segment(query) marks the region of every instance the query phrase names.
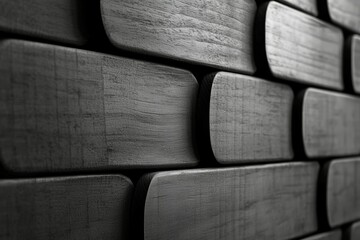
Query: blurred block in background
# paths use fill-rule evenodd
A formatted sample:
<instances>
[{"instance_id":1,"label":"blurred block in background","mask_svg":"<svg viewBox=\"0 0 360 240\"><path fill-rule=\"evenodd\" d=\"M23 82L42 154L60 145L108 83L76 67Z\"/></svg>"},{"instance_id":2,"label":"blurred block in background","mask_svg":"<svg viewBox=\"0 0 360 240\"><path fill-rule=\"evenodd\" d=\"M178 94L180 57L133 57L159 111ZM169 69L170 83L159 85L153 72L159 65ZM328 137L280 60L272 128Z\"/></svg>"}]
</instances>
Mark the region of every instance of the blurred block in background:
<instances>
[{"instance_id":1,"label":"blurred block in background","mask_svg":"<svg viewBox=\"0 0 360 240\"><path fill-rule=\"evenodd\" d=\"M306 156L310 158L328 157L335 156L343 156L360 154L360 98L345 94L310 88L301 93L297 99L298 103L296 111L301 117L297 120L301 121L301 125L295 127L300 130L303 141L304 149Z\"/></svg>"},{"instance_id":2,"label":"blurred block in background","mask_svg":"<svg viewBox=\"0 0 360 240\"><path fill-rule=\"evenodd\" d=\"M346 47L346 57L348 62L347 63L344 67L345 67L347 76L351 82L350 83L352 87L353 90L358 94L360 94L360 36L358 35L353 35L348 39Z\"/></svg>"},{"instance_id":3,"label":"blurred block in background","mask_svg":"<svg viewBox=\"0 0 360 240\"><path fill-rule=\"evenodd\" d=\"M129 210L133 191L133 185L126 177L119 175L95 175L93 176L63 177L59 177L28 179L0 180L0 238L17 240L30 239L44 240L47 239L106 239L110 240L114 239L129 239L129 228L130 214Z\"/></svg>"},{"instance_id":4,"label":"blurred block in background","mask_svg":"<svg viewBox=\"0 0 360 240\"><path fill-rule=\"evenodd\" d=\"M303 240L342 240L342 232L339 228L339 230L334 230L330 232L326 232L317 234L306 238L300 239Z\"/></svg>"},{"instance_id":5,"label":"blurred block in background","mask_svg":"<svg viewBox=\"0 0 360 240\"><path fill-rule=\"evenodd\" d=\"M328 223L330 227L333 227L341 225L360 219L360 178L360 158L350 158L346 159L342 159L334 160L328 163L323 170L322 188L326 191L326 203L325 203Z\"/></svg>"},{"instance_id":6,"label":"blurred block in background","mask_svg":"<svg viewBox=\"0 0 360 240\"><path fill-rule=\"evenodd\" d=\"M360 1L358 0L326 0L328 14L331 20L332 21L337 24L351 31L355 32L360 33Z\"/></svg>"},{"instance_id":7,"label":"blurred block in background","mask_svg":"<svg viewBox=\"0 0 360 240\"><path fill-rule=\"evenodd\" d=\"M360 239L360 222L356 222L347 227L345 234L344 240L356 240Z\"/></svg>"},{"instance_id":8,"label":"blurred block in background","mask_svg":"<svg viewBox=\"0 0 360 240\"><path fill-rule=\"evenodd\" d=\"M0 30L2 31L24 35L59 42L77 45L81 45L87 42L88 34L88 29L91 28L90 23L86 17L86 5L91 4L81 0L0 0Z\"/></svg>"}]
</instances>

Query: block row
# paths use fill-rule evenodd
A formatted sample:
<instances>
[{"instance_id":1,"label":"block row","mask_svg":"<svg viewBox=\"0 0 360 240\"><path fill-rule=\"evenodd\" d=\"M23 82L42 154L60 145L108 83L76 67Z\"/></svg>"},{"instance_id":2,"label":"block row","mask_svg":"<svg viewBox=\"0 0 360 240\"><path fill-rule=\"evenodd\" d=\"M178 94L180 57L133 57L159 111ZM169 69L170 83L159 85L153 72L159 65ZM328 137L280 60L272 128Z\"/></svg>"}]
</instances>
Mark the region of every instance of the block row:
<instances>
[{"instance_id":1,"label":"block row","mask_svg":"<svg viewBox=\"0 0 360 240\"><path fill-rule=\"evenodd\" d=\"M299 151L309 158L319 158L360 154L360 98L345 94L311 88L306 89L299 93L293 102L293 92L288 86L238 74L220 72L209 76L203 80L199 95L198 119L197 123L200 134L199 144L202 152L207 158L213 158L221 164L247 163L261 161L276 161L293 159L293 145L299 147Z\"/></svg>"},{"instance_id":2,"label":"block row","mask_svg":"<svg viewBox=\"0 0 360 240\"><path fill-rule=\"evenodd\" d=\"M200 91L195 77L188 71L157 64L99 53L19 40L3 40L0 44L0 133L1 164L5 169L16 172L51 172L56 171L185 167L197 166L200 157L207 161L215 160L222 164L233 164L257 162L284 161L294 158L293 146L303 145L300 150L309 158L318 158L355 155L360 154L360 98L351 95L310 88L294 96L293 90L289 86L235 73L218 72L206 76L202 81Z\"/></svg>"},{"instance_id":3,"label":"block row","mask_svg":"<svg viewBox=\"0 0 360 240\"><path fill-rule=\"evenodd\" d=\"M340 90L345 87L342 74L344 38L341 29L311 15L317 15L316 1L285 0L265 2L257 6L254 0L245 0L226 2L219 0L204 3L200 0L192 1L149 1L145 4L139 0L102 0L98 3L66 0L42 0L30 1L16 0L12 1L0 0L0 30L6 33L10 32L69 44L82 45L86 42L89 35L102 35L91 33L89 29L97 27L88 25L102 25L110 42L119 49L213 67L217 69L252 74L257 70L261 72L268 72L275 77L283 80ZM342 1L328 0L322 5L326 6L335 22L351 27L359 28L360 23L356 13L360 12L360 4L355 0ZM301 9L310 14L295 9Z\"/></svg>"},{"instance_id":4,"label":"block row","mask_svg":"<svg viewBox=\"0 0 360 240\"><path fill-rule=\"evenodd\" d=\"M350 226L343 234L350 239L358 239L360 224L347 225L360 219L359 185L360 167L360 158L331 160L322 170L316 162L299 162L240 167L166 171L149 173L141 177L134 188L130 180L121 175L103 175L41 178L31 179L0 179L0 239L143 239L147 240L188 239L256 239L283 240L316 234L305 240L320 240L325 239L340 240L342 233L334 227ZM317 234L321 220L325 218L334 231L325 233ZM324 210L324 216L318 216L318 208Z\"/></svg>"}]
</instances>

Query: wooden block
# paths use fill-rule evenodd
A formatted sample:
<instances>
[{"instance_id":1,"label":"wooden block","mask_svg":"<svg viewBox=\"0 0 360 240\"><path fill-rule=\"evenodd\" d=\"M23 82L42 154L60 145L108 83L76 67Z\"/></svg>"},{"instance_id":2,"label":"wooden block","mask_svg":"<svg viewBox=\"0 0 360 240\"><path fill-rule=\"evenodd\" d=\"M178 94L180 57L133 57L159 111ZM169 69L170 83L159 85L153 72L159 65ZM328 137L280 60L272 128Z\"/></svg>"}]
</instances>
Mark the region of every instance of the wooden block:
<instances>
[{"instance_id":1,"label":"wooden block","mask_svg":"<svg viewBox=\"0 0 360 240\"><path fill-rule=\"evenodd\" d=\"M126 177L119 175L96 175L92 176L66 177L41 178L29 179L0 180L0 239L35 239L39 240L48 239L130 239L128 230L129 224L131 199L133 191L133 184Z\"/></svg>"},{"instance_id":2,"label":"wooden block","mask_svg":"<svg viewBox=\"0 0 360 240\"><path fill-rule=\"evenodd\" d=\"M311 236L309 237L301 239L303 240L342 240L342 231L340 230L332 230L334 231L322 233Z\"/></svg>"},{"instance_id":3,"label":"wooden block","mask_svg":"<svg viewBox=\"0 0 360 240\"><path fill-rule=\"evenodd\" d=\"M198 162L195 156L192 141L192 123L198 87L197 81L190 72L170 67L108 55L73 49L23 41L10 40L0 43L0 74L1 78L0 97L0 143L3 165L13 171L59 171L93 169L105 169L195 166Z\"/></svg>"},{"instance_id":4,"label":"wooden block","mask_svg":"<svg viewBox=\"0 0 360 240\"><path fill-rule=\"evenodd\" d=\"M360 36L358 35L353 35L350 39L349 43L347 47L347 54L350 59L348 66L350 66L350 69L347 69L350 74L351 82L352 87L355 92L360 94Z\"/></svg>"},{"instance_id":5,"label":"wooden block","mask_svg":"<svg viewBox=\"0 0 360 240\"><path fill-rule=\"evenodd\" d=\"M360 158L349 158L347 159L341 159L332 161L326 164L323 170L322 188L326 190L326 201L323 205L326 206L327 220L329 226L332 227L338 226L360 219L360 168Z\"/></svg>"},{"instance_id":6,"label":"wooden block","mask_svg":"<svg viewBox=\"0 0 360 240\"><path fill-rule=\"evenodd\" d=\"M220 239L258 239L279 240L292 238L316 231L317 227L316 214L316 187L319 167L317 163L283 163L279 164L231 168L183 170L153 173L142 177L136 187L136 201L134 206L137 211L136 232L141 235L139 239L149 240L186 239L198 240L203 239L211 240Z\"/></svg>"},{"instance_id":7,"label":"wooden block","mask_svg":"<svg viewBox=\"0 0 360 240\"><path fill-rule=\"evenodd\" d=\"M263 65L266 66L272 75L277 78L307 84L336 89L343 89L342 74L342 62L343 36L341 30L316 18L304 13L276 2L271 1L267 4L262 5L259 9L259 17L257 27L257 44L265 45L264 52L260 50L260 55L264 55L262 59L266 59Z\"/></svg>"},{"instance_id":8,"label":"wooden block","mask_svg":"<svg viewBox=\"0 0 360 240\"><path fill-rule=\"evenodd\" d=\"M283 1L285 3L300 9L305 11L313 15L317 16L318 14L317 4L316 0L281 0L279 1Z\"/></svg>"},{"instance_id":9,"label":"wooden block","mask_svg":"<svg viewBox=\"0 0 360 240\"><path fill-rule=\"evenodd\" d=\"M255 73L255 66L253 58L253 28L257 6L254 0L225 1L221 0L206 1L200 0L188 0L160 1L152 0L145 2L141 0L101 0L101 11L105 30L110 41L118 48L199 64L229 70L251 73Z\"/></svg>"},{"instance_id":10,"label":"wooden block","mask_svg":"<svg viewBox=\"0 0 360 240\"><path fill-rule=\"evenodd\" d=\"M356 0L327 0L326 2L327 6L328 14L331 20L332 21L337 24L343 27L355 32L360 33L360 1Z\"/></svg>"},{"instance_id":11,"label":"wooden block","mask_svg":"<svg viewBox=\"0 0 360 240\"><path fill-rule=\"evenodd\" d=\"M360 238L360 222L355 222L357 223L354 223L349 227L346 229L344 236L345 234L345 236L344 240L359 240Z\"/></svg>"},{"instance_id":12,"label":"wooden block","mask_svg":"<svg viewBox=\"0 0 360 240\"><path fill-rule=\"evenodd\" d=\"M301 126L299 125L300 130L303 141L305 153L309 158L322 157L355 155L360 153L360 98L354 97L350 95L310 88L300 94L298 99L300 108L294 110L301 113Z\"/></svg>"},{"instance_id":13,"label":"wooden block","mask_svg":"<svg viewBox=\"0 0 360 240\"><path fill-rule=\"evenodd\" d=\"M82 0L8 0L0 0L0 30L2 31L25 35L61 42L78 45L82 45L87 41L88 33L87 34L88 27L84 18L84 12L85 5Z\"/></svg>"},{"instance_id":14,"label":"wooden block","mask_svg":"<svg viewBox=\"0 0 360 240\"><path fill-rule=\"evenodd\" d=\"M293 97L293 93L290 87L256 78L243 75L223 72L220 72L209 76L202 82L202 86L199 97L202 99L203 104L198 111L202 118L199 124L208 126L200 136L205 136L210 139L203 140L209 145L204 147L204 151L211 151L218 162L224 164L230 164L259 161L284 160L291 159L293 155L291 143L291 120Z\"/></svg>"},{"instance_id":15,"label":"wooden block","mask_svg":"<svg viewBox=\"0 0 360 240\"><path fill-rule=\"evenodd\" d=\"M317 16L318 14L317 0L277 0L277 1L290 6L297 9L302 10L312 15ZM262 2L268 1L266 0L259 0Z\"/></svg>"}]
</instances>

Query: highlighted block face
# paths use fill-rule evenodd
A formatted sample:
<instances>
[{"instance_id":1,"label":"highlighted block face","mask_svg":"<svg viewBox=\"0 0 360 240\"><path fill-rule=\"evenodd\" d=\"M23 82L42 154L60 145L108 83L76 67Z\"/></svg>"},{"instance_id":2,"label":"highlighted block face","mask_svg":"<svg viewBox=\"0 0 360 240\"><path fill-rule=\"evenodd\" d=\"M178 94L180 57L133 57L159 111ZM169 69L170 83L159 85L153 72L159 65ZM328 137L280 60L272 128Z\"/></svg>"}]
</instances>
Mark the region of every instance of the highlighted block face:
<instances>
[{"instance_id":1,"label":"highlighted block face","mask_svg":"<svg viewBox=\"0 0 360 240\"><path fill-rule=\"evenodd\" d=\"M309 85L312 85L341 90L345 87L343 85L342 72L343 36L340 29L307 14L277 2L272 1L259 8L257 27L256 42L261 46L258 54L260 59L263 63L263 71L268 70L273 76L277 78Z\"/></svg>"},{"instance_id":2,"label":"highlighted block face","mask_svg":"<svg viewBox=\"0 0 360 240\"><path fill-rule=\"evenodd\" d=\"M224 1L220 0L206 1L201 0L169 1L162 1L152 0L145 3L141 0L101 0L101 10L104 28L110 41L118 48L150 55L158 56L222 69L250 73L255 73L255 66L253 58L253 28L257 6L255 0Z\"/></svg>"}]
</instances>

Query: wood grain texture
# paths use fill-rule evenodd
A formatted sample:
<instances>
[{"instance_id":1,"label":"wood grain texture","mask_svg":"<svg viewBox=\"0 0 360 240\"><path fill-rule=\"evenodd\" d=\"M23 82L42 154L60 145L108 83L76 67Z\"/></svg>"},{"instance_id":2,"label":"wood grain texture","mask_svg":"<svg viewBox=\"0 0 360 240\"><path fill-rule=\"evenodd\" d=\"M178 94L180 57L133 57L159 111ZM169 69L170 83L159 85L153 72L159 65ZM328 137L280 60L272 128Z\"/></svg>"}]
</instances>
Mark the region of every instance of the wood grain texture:
<instances>
[{"instance_id":1,"label":"wood grain texture","mask_svg":"<svg viewBox=\"0 0 360 240\"><path fill-rule=\"evenodd\" d=\"M277 0L277 1L290 6L297 9L302 10L312 15L317 16L318 14L317 0ZM268 0L260 0L260 2L265 2Z\"/></svg>"},{"instance_id":2,"label":"wood grain texture","mask_svg":"<svg viewBox=\"0 0 360 240\"><path fill-rule=\"evenodd\" d=\"M83 0L10 0L0 0L0 30L2 31L26 35L61 42L79 45L84 44L87 40L88 36L86 23L82 12L85 4Z\"/></svg>"},{"instance_id":3,"label":"wood grain texture","mask_svg":"<svg viewBox=\"0 0 360 240\"><path fill-rule=\"evenodd\" d=\"M210 104L204 120L201 124L209 124L207 131L210 138L210 142L209 151L212 151L215 158L219 163L226 164L243 163L247 162L276 160L277 161L291 159L293 155L291 143L291 120L293 97L293 93L290 87L260 79L243 75L223 72L208 76L201 84L209 86L200 90L200 98L205 98L205 96L210 96Z\"/></svg>"},{"instance_id":4,"label":"wood grain texture","mask_svg":"<svg viewBox=\"0 0 360 240\"><path fill-rule=\"evenodd\" d=\"M6 180L0 180L0 238L9 240L38 239L36 240L55 239L124 239L122 240L130 239L128 229L130 217L129 209L131 204L131 199L133 191L133 185L126 177L119 175L93 175L95 176L64 177Z\"/></svg>"},{"instance_id":5,"label":"wood grain texture","mask_svg":"<svg viewBox=\"0 0 360 240\"><path fill-rule=\"evenodd\" d=\"M57 171L95 169L138 168L181 166L192 166L197 164L192 143L192 121L198 86L196 79L189 72L170 67L118 57L79 50L23 41L9 40L0 43L0 74L1 78L0 97L0 142L3 165L13 171Z\"/></svg>"},{"instance_id":6,"label":"wood grain texture","mask_svg":"<svg viewBox=\"0 0 360 240\"><path fill-rule=\"evenodd\" d=\"M360 238L360 222L355 222L357 223L354 223L349 227L345 230L345 236L344 240L359 240Z\"/></svg>"},{"instance_id":7,"label":"wood grain texture","mask_svg":"<svg viewBox=\"0 0 360 240\"><path fill-rule=\"evenodd\" d=\"M279 0L281 1L295 7L303 10L313 15L317 16L318 14L317 4L316 0Z\"/></svg>"},{"instance_id":8,"label":"wood grain texture","mask_svg":"<svg viewBox=\"0 0 360 240\"><path fill-rule=\"evenodd\" d=\"M343 89L342 74L342 62L343 36L341 30L315 18L299 11L279 3L273 1L262 6L266 11L259 10L260 14L263 13L265 28L264 32L258 32L259 36L265 34L264 40L265 42L265 56L270 71L273 76L278 78L312 85L321 86L334 89Z\"/></svg>"},{"instance_id":9,"label":"wood grain texture","mask_svg":"<svg viewBox=\"0 0 360 240\"><path fill-rule=\"evenodd\" d=\"M360 169L360 158L350 158L346 159L341 159L332 161L328 163L323 170L325 174L323 174L326 179L326 183L321 186L326 189L326 206L327 218L329 226L332 227L338 226L360 219Z\"/></svg>"},{"instance_id":10,"label":"wood grain texture","mask_svg":"<svg viewBox=\"0 0 360 240\"><path fill-rule=\"evenodd\" d=\"M309 237L301 239L303 240L342 240L342 231L340 230L332 230L334 231L322 233L311 236Z\"/></svg>"},{"instance_id":11,"label":"wood grain texture","mask_svg":"<svg viewBox=\"0 0 360 240\"><path fill-rule=\"evenodd\" d=\"M202 239L213 240L241 239L245 240L254 239L282 240L292 238L316 231L317 227L316 214L316 185L319 166L315 163L286 163L269 165L230 168L185 170L162 172L145 175L138 183L136 187L137 200L142 206L142 211L138 211L137 233L143 234L145 240L165 240L169 239L180 240L187 239L198 240ZM139 229L143 222L145 229ZM138 202L137 209L141 208ZM140 197L142 192L142 201Z\"/></svg>"},{"instance_id":12,"label":"wood grain texture","mask_svg":"<svg viewBox=\"0 0 360 240\"><path fill-rule=\"evenodd\" d=\"M350 61L351 71L351 77L353 89L356 93L360 94L360 36L358 35L354 35L351 37L350 48L350 57L351 63Z\"/></svg>"},{"instance_id":13,"label":"wood grain texture","mask_svg":"<svg viewBox=\"0 0 360 240\"><path fill-rule=\"evenodd\" d=\"M298 100L302 102L302 109L294 110L302 112L302 137L306 156L311 158L316 157L342 156L360 154L360 98L349 95L311 88L301 94Z\"/></svg>"},{"instance_id":14,"label":"wood grain texture","mask_svg":"<svg viewBox=\"0 0 360 240\"><path fill-rule=\"evenodd\" d=\"M335 23L350 30L355 32L360 33L360 1L356 0L327 0L327 4L328 14L331 20Z\"/></svg>"},{"instance_id":15,"label":"wood grain texture","mask_svg":"<svg viewBox=\"0 0 360 240\"><path fill-rule=\"evenodd\" d=\"M104 27L111 42L118 48L199 64L229 70L251 73L255 72L252 47L253 26L256 12L256 4L254 0L225 1L221 0L208 1L204 0L187 0L163 1L151 0L145 2L141 0L101 0L101 10Z\"/></svg>"}]
</instances>

